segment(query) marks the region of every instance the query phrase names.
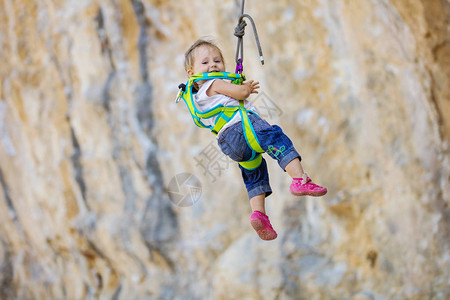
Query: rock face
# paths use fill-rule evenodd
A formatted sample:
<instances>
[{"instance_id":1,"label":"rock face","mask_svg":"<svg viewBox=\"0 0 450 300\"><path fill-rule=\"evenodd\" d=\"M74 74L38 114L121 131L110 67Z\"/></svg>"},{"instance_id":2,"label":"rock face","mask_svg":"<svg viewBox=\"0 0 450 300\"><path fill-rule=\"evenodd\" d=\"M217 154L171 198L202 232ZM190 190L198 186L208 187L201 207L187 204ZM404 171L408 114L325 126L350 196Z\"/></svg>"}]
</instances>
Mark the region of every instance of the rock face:
<instances>
[{"instance_id":1,"label":"rock face","mask_svg":"<svg viewBox=\"0 0 450 300\"><path fill-rule=\"evenodd\" d=\"M221 156L212 134L195 127L183 103L174 104L178 84L186 80L183 65L183 53L198 36L213 35L226 55L228 70L232 72L236 39L233 34L240 10L240 1L178 1L136 0L22 1L4 0L0 2L0 237L0 299L450 299L450 154L450 3L446 0L358 0L246 1L245 11L255 19L267 64L261 67L249 25L246 31L244 69L247 77L261 82L261 94L251 99L269 122L280 124L303 156L303 165L314 180L330 189L325 198L298 198L288 194L290 180L274 161L268 161L273 191L266 207L279 236L273 243L260 241L249 225L250 207L237 165ZM181 173L195 174L199 184L193 196L194 206L184 207L172 204L170 196L171 180ZM193 192L182 187L181 193Z\"/></svg>"}]
</instances>

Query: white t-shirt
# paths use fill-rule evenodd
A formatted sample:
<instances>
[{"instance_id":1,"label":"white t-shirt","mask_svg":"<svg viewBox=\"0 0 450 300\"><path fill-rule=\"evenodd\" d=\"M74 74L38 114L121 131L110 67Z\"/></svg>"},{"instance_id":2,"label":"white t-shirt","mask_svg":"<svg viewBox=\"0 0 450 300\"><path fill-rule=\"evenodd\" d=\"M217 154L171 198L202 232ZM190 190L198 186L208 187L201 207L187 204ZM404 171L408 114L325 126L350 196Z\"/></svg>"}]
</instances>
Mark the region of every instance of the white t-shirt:
<instances>
[{"instance_id":1,"label":"white t-shirt","mask_svg":"<svg viewBox=\"0 0 450 300\"><path fill-rule=\"evenodd\" d=\"M208 80L203 84L194 98L197 104L200 111L206 111L218 105L229 106L239 106L239 101L235 99L225 95L219 94L211 96L211 97L206 94L207 91L215 79L211 79L213 80ZM238 112L229 122L224 125L217 135L217 139L224 130L232 125L237 123L241 121L240 113ZM248 110L254 111L256 114L257 112L256 108L247 100L244 100L244 107ZM207 119L203 119L205 124L212 126L214 126L217 116Z\"/></svg>"}]
</instances>

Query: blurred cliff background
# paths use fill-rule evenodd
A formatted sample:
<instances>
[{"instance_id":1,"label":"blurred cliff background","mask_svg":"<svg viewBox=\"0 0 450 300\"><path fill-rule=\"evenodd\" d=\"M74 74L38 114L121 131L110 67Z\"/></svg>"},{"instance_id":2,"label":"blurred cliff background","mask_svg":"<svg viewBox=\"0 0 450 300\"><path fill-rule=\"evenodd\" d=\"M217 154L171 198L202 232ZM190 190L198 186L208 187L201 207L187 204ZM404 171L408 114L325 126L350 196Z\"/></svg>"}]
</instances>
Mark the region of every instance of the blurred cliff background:
<instances>
[{"instance_id":1,"label":"blurred cliff background","mask_svg":"<svg viewBox=\"0 0 450 300\"><path fill-rule=\"evenodd\" d=\"M239 168L220 155L213 134L194 126L184 103L174 104L178 84L187 80L183 67L184 52L198 37L213 36L223 50L229 71L234 71L236 38L233 34L240 12L241 1L117 0L0 0L0 299L239 299L450 299L450 153L450 2L446 0L286 0L268 1L246 0L245 9L256 21L266 63L261 67L250 25L244 38L244 71L247 77L261 82L261 94L250 98L269 122L280 124L302 155L304 167L314 180L330 189L325 198L294 197L289 192L290 179L274 161L268 161L273 191L267 202L267 211L280 237L271 242L260 241L249 224L250 210ZM183 207L172 203L168 184L181 173L192 174L199 180L193 206Z\"/></svg>"}]
</instances>

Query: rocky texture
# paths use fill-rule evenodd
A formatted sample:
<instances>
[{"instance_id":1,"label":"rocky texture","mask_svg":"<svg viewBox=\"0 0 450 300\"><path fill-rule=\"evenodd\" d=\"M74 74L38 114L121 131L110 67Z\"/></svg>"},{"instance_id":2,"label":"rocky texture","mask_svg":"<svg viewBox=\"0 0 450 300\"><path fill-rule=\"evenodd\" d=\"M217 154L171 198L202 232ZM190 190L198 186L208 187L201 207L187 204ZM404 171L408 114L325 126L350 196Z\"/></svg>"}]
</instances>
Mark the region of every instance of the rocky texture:
<instances>
[{"instance_id":1,"label":"rocky texture","mask_svg":"<svg viewBox=\"0 0 450 300\"><path fill-rule=\"evenodd\" d=\"M181 1L133 0L25 1L1 0L0 5L0 218L0 299L448 299L450 295L450 221L449 217L450 183L449 139L450 135L450 49L449 38L450 3L446 0L362 0L246 1L246 11L256 20L267 65L260 66L249 27L245 39L245 71L248 77L261 81L263 97L253 99L269 120L282 126L303 156L306 169L315 180L329 188L329 194L320 199L292 197L288 192L289 178L274 162L269 162L273 192L266 205L280 237L269 243L260 241L249 226L250 210L237 166L221 158L204 170L206 154L218 156L212 135L195 127L182 103L175 105L176 85L186 79L182 68L184 50L199 36L215 35L226 55L229 70L233 69L235 41L233 34L241 1ZM185 172L196 174L202 185L202 199L187 209L171 204L166 186L174 175Z\"/></svg>"}]
</instances>

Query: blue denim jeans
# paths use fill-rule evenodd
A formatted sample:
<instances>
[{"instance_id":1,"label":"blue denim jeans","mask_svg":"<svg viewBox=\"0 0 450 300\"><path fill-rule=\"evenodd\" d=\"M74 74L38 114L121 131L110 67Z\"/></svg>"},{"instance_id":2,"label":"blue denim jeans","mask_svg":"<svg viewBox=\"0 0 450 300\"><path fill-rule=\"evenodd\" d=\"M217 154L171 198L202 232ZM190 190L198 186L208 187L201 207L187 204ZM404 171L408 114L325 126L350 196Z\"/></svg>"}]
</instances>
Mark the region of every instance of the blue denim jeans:
<instances>
[{"instance_id":1,"label":"blue denim jeans","mask_svg":"<svg viewBox=\"0 0 450 300\"><path fill-rule=\"evenodd\" d=\"M293 146L291 140L285 135L280 127L276 125L271 125L257 115L250 113L249 118L252 124L261 147L267 154L278 162L279 165L284 171L287 164L294 159L297 158L302 159ZM252 154L252 150L247 143L243 132L242 123L240 122L226 129L219 137L218 144L224 154L228 156L233 160L238 162L250 160ZM246 188L247 188L249 199L259 194L265 193L267 198L272 192L269 182L269 176L265 159L263 158L260 166L253 170L247 170L239 165Z\"/></svg>"}]
</instances>

